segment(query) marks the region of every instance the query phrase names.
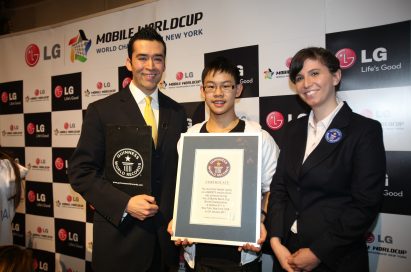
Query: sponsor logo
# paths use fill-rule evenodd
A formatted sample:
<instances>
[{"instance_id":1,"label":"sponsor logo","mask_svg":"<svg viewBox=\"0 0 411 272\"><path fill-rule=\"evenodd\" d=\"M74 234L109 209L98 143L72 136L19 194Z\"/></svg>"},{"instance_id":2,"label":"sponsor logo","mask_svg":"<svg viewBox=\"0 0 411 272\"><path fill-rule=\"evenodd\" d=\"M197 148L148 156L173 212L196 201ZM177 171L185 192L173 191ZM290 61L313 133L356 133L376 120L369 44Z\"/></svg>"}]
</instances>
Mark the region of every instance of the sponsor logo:
<instances>
[{"instance_id":1,"label":"sponsor logo","mask_svg":"<svg viewBox=\"0 0 411 272\"><path fill-rule=\"evenodd\" d=\"M277 111L272 111L274 112L269 113L266 118L266 123L269 128L273 130L278 130L282 128L285 122L284 117L281 113Z\"/></svg>"},{"instance_id":2,"label":"sponsor logo","mask_svg":"<svg viewBox=\"0 0 411 272\"><path fill-rule=\"evenodd\" d=\"M104 44L124 42L123 44L118 44L101 47L96 48L96 53L98 54L115 52L118 50L127 50L127 41L140 29L145 26L139 26L135 28L133 27L126 29L116 30L108 32L97 34L96 39L96 45L104 45ZM191 27L197 26L203 18L203 12L195 12L197 13L188 14L178 17L171 18L159 20L145 25L154 28L158 31L177 31L182 28ZM165 35L165 41L169 41L176 40L184 38L191 38L203 35L203 29L199 28L200 29L190 30L172 33Z\"/></svg>"},{"instance_id":3,"label":"sponsor logo","mask_svg":"<svg viewBox=\"0 0 411 272\"><path fill-rule=\"evenodd\" d=\"M53 130L55 136L73 136L80 135L81 130L76 128L76 123L72 122L64 122L62 126L62 130L57 128Z\"/></svg>"},{"instance_id":4,"label":"sponsor logo","mask_svg":"<svg viewBox=\"0 0 411 272\"><path fill-rule=\"evenodd\" d=\"M72 63L76 60L84 63L85 62L87 61L87 54L91 46L92 42L91 40L87 39L85 34L83 30L79 30L79 34L71 39L70 38L69 45L71 47L70 59Z\"/></svg>"},{"instance_id":5,"label":"sponsor logo","mask_svg":"<svg viewBox=\"0 0 411 272\"><path fill-rule=\"evenodd\" d=\"M40 58L40 51L39 47L35 44L29 44L31 45L27 46L25 53L25 60L27 65L31 67L34 67L38 62Z\"/></svg>"},{"instance_id":6,"label":"sponsor logo","mask_svg":"<svg viewBox=\"0 0 411 272\"><path fill-rule=\"evenodd\" d=\"M1 99L3 103L7 103L8 101L8 93L4 91L3 93L2 91L1 98Z\"/></svg>"},{"instance_id":7,"label":"sponsor logo","mask_svg":"<svg viewBox=\"0 0 411 272\"><path fill-rule=\"evenodd\" d=\"M383 194L385 197L398 198L403 198L404 196L404 190L396 191L389 190L389 177L387 173L386 175L385 184L386 190L385 188Z\"/></svg>"},{"instance_id":8,"label":"sponsor logo","mask_svg":"<svg viewBox=\"0 0 411 272\"><path fill-rule=\"evenodd\" d=\"M28 201L32 203L35 202L36 198L36 193L34 191L30 190L27 195L27 199L30 200Z\"/></svg>"},{"instance_id":9,"label":"sponsor logo","mask_svg":"<svg viewBox=\"0 0 411 272\"><path fill-rule=\"evenodd\" d=\"M59 85L57 85L54 90L55 97L57 98L61 98L63 94L63 87Z\"/></svg>"},{"instance_id":10,"label":"sponsor logo","mask_svg":"<svg viewBox=\"0 0 411 272\"><path fill-rule=\"evenodd\" d=\"M199 87L201 84L201 79L195 79L194 77L194 73L192 72L184 72L180 71L176 73L176 80L178 81L172 82L167 83L169 84L163 83L164 88L168 86L171 89L175 88L188 87Z\"/></svg>"},{"instance_id":11,"label":"sponsor logo","mask_svg":"<svg viewBox=\"0 0 411 272\"><path fill-rule=\"evenodd\" d=\"M161 80L158 85L159 89L161 90L165 90L166 89L168 84L167 84L165 80Z\"/></svg>"},{"instance_id":12,"label":"sponsor logo","mask_svg":"<svg viewBox=\"0 0 411 272\"><path fill-rule=\"evenodd\" d=\"M339 60L341 69L347 69L353 66L355 63L357 59L357 57L355 51L349 48L342 48L344 49L340 49L335 55Z\"/></svg>"},{"instance_id":13,"label":"sponsor logo","mask_svg":"<svg viewBox=\"0 0 411 272\"><path fill-rule=\"evenodd\" d=\"M46 240L50 241L53 240L53 237L49 232L48 228L39 226L33 232L29 230L28 232L27 230L27 235L29 242L29 244L32 244L35 239L39 239Z\"/></svg>"},{"instance_id":14,"label":"sponsor logo","mask_svg":"<svg viewBox=\"0 0 411 272\"><path fill-rule=\"evenodd\" d=\"M23 131L21 130L19 125L15 124L11 124L7 127L9 128L8 132L7 130L3 130L2 133L3 136L6 137L19 137L23 136Z\"/></svg>"},{"instance_id":15,"label":"sponsor logo","mask_svg":"<svg viewBox=\"0 0 411 272\"><path fill-rule=\"evenodd\" d=\"M272 79L272 77L274 73L269 67L268 69L264 71L264 79Z\"/></svg>"},{"instance_id":16,"label":"sponsor logo","mask_svg":"<svg viewBox=\"0 0 411 272\"><path fill-rule=\"evenodd\" d=\"M61 170L63 169L65 165L64 161L61 157L57 157L55 160L54 164L56 168L56 169Z\"/></svg>"},{"instance_id":17,"label":"sponsor logo","mask_svg":"<svg viewBox=\"0 0 411 272\"><path fill-rule=\"evenodd\" d=\"M28 95L25 97L25 101L28 102L35 102L48 101L50 100L50 96L48 95L47 94L45 89L37 89L39 88L35 89L34 88L33 95Z\"/></svg>"},{"instance_id":18,"label":"sponsor logo","mask_svg":"<svg viewBox=\"0 0 411 272\"><path fill-rule=\"evenodd\" d=\"M84 92L84 93L86 97L103 96L109 95L116 92L116 89L111 88L111 83L109 82L104 82L98 81L96 84L96 89L92 90L86 89Z\"/></svg>"},{"instance_id":19,"label":"sponsor logo","mask_svg":"<svg viewBox=\"0 0 411 272\"><path fill-rule=\"evenodd\" d=\"M62 228L60 230L59 228L58 235L58 239L59 237L60 241L64 241L63 242L67 240L68 236L68 234L66 230Z\"/></svg>"},{"instance_id":20,"label":"sponsor logo","mask_svg":"<svg viewBox=\"0 0 411 272\"><path fill-rule=\"evenodd\" d=\"M26 64L30 67L33 67L37 65L41 57L40 50L40 48L34 43L27 46L25 52L25 60ZM60 58L60 44L54 44L50 53L47 46L43 46L43 60L47 61L48 60Z\"/></svg>"},{"instance_id":21,"label":"sponsor logo","mask_svg":"<svg viewBox=\"0 0 411 272\"><path fill-rule=\"evenodd\" d=\"M68 194L70 195L66 195L65 199L63 199L55 201L57 207L65 208L84 209L85 207L85 205L81 203L81 198L78 196Z\"/></svg>"},{"instance_id":22,"label":"sponsor logo","mask_svg":"<svg viewBox=\"0 0 411 272\"><path fill-rule=\"evenodd\" d=\"M408 252L404 249L399 249L395 247L395 242L392 235L386 235L369 233L366 238L367 246L369 254L373 254L382 255L386 256L399 258L403 259L407 259Z\"/></svg>"},{"instance_id":23,"label":"sponsor logo","mask_svg":"<svg viewBox=\"0 0 411 272\"><path fill-rule=\"evenodd\" d=\"M127 87L132 80L130 77L125 77L122 82L122 86L123 88Z\"/></svg>"}]
</instances>

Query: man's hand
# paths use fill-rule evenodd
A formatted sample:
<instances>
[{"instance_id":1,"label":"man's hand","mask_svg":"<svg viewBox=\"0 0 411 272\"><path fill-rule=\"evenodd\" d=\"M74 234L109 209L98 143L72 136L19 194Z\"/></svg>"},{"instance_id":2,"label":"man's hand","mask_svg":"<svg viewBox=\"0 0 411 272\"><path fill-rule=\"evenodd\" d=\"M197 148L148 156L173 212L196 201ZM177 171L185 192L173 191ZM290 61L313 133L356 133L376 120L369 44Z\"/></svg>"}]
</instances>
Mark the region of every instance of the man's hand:
<instances>
[{"instance_id":1,"label":"man's hand","mask_svg":"<svg viewBox=\"0 0 411 272\"><path fill-rule=\"evenodd\" d=\"M138 195L131 197L127 205L126 212L130 215L142 221L148 218L153 216L157 213L159 208L156 203L155 198L151 196L143 194L144 195Z\"/></svg>"}]
</instances>

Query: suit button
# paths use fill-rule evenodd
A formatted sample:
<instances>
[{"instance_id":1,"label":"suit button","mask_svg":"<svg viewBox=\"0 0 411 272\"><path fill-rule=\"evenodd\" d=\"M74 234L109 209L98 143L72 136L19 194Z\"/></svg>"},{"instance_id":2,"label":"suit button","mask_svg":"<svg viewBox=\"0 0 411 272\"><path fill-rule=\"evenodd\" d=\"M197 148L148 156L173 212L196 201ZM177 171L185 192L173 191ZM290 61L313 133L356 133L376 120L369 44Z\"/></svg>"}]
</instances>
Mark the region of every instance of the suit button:
<instances>
[{"instance_id":1,"label":"suit button","mask_svg":"<svg viewBox=\"0 0 411 272\"><path fill-rule=\"evenodd\" d=\"M297 187L297 191L300 191L300 187Z\"/></svg>"},{"instance_id":2,"label":"suit button","mask_svg":"<svg viewBox=\"0 0 411 272\"><path fill-rule=\"evenodd\" d=\"M159 184L161 183L160 179L156 179L155 181L158 185Z\"/></svg>"},{"instance_id":3,"label":"suit button","mask_svg":"<svg viewBox=\"0 0 411 272\"><path fill-rule=\"evenodd\" d=\"M296 214L297 217L299 214L299 212L294 213Z\"/></svg>"}]
</instances>

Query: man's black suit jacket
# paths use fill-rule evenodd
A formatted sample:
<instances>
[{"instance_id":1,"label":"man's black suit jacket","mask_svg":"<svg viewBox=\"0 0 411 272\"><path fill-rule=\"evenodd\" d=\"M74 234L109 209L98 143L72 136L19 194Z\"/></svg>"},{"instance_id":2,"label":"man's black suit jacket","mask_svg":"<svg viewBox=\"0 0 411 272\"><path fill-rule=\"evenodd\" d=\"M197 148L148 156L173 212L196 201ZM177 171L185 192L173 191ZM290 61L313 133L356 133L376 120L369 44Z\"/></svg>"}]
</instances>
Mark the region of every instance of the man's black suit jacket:
<instances>
[{"instance_id":1,"label":"man's black suit jacket","mask_svg":"<svg viewBox=\"0 0 411 272\"><path fill-rule=\"evenodd\" d=\"M382 130L380 123L352 112L348 105L344 104L333 120L328 129L336 128L342 132L342 138L334 143L328 142L324 136L316 148L303 163L306 146L307 134L308 116L296 120L290 123L286 131L285 141L281 148L277 169L271 184L271 192L269 200L269 237L281 237L283 245L287 243L293 222L297 219L298 236L302 247L307 247L332 271L363 271L368 268L367 250L365 240L365 235L379 212L382 200L386 169L386 164Z\"/></svg>"},{"instance_id":2,"label":"man's black suit jacket","mask_svg":"<svg viewBox=\"0 0 411 272\"><path fill-rule=\"evenodd\" d=\"M130 196L114 187L104 178L105 152L105 132L107 124L130 125L145 125L145 121L128 87L119 92L89 105L83 122L81 135L77 146L70 160L68 173L71 186L85 198L95 209L93 229L93 249L92 260L94 271L146 271L152 260L156 239L160 244L162 261L168 264L177 265L179 260L178 250L171 241L166 229L168 223L172 218L178 157L177 150L177 143L181 133L186 131L187 127L186 115L181 105L160 92L158 94L159 103L158 144L152 155L152 186L153 194L159 207L159 211L154 217L141 221L133 218L129 215L122 220L123 215Z\"/></svg>"}]
</instances>

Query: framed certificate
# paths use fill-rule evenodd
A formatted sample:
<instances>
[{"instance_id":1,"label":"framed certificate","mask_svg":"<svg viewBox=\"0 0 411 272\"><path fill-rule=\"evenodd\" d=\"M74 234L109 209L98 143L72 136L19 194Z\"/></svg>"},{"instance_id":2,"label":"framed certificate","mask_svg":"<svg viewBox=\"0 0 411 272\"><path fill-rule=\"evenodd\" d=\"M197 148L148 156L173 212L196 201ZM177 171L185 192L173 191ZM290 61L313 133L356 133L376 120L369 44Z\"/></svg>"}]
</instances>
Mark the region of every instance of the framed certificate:
<instances>
[{"instance_id":1,"label":"framed certificate","mask_svg":"<svg viewBox=\"0 0 411 272\"><path fill-rule=\"evenodd\" d=\"M177 177L173 221L174 234L171 240L186 239L195 242L241 246L248 242L258 246L257 242L260 237L261 185L261 133L230 133L226 134L218 133L183 133L180 140L180 152Z\"/></svg>"}]
</instances>

